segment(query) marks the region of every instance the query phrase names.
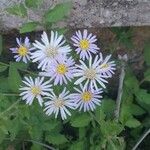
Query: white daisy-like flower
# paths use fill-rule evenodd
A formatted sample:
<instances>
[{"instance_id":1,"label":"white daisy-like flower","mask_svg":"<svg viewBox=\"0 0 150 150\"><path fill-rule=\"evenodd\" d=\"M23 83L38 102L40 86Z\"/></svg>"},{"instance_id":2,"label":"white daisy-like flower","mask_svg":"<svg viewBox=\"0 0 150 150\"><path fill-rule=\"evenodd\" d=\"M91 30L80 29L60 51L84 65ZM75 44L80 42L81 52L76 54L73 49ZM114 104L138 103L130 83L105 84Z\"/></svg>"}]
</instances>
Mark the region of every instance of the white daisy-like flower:
<instances>
[{"instance_id":1,"label":"white daisy-like flower","mask_svg":"<svg viewBox=\"0 0 150 150\"><path fill-rule=\"evenodd\" d=\"M40 78L40 77L35 78L35 80L34 80L30 77L25 77L25 80L21 81L26 85L24 86L22 86L19 90L23 91L24 92L20 93L20 96L23 98L21 99L26 101L26 105L27 104L31 105L33 102L34 98L38 98L37 99L39 103L41 107L42 106L43 100L42 96L47 96L51 95L48 93L52 90L51 89L52 84L51 86L50 81L48 81L44 82L44 77Z\"/></svg>"},{"instance_id":2,"label":"white daisy-like flower","mask_svg":"<svg viewBox=\"0 0 150 150\"><path fill-rule=\"evenodd\" d=\"M16 38L16 41L18 45L18 47L12 48L9 49L16 55L14 57L17 62L22 61L25 63L27 63L30 59L31 50L32 50L30 42L28 37L26 37L23 43L20 37L20 39Z\"/></svg>"},{"instance_id":3,"label":"white daisy-like flower","mask_svg":"<svg viewBox=\"0 0 150 150\"><path fill-rule=\"evenodd\" d=\"M41 72L39 75L43 76L50 77L50 81L53 80L54 80L54 85L60 84L61 86L63 83L67 84L67 80L71 81L73 78L74 71L76 67L74 66L75 64L74 59L73 61L72 57L68 58L66 56L62 55L62 57L58 60L53 62L53 64L47 68L45 72Z\"/></svg>"},{"instance_id":4,"label":"white daisy-like flower","mask_svg":"<svg viewBox=\"0 0 150 150\"><path fill-rule=\"evenodd\" d=\"M92 110L96 109L96 105L101 105L101 101L100 99L102 98L101 93L103 92L101 88L96 90L92 90L89 88L88 87L88 86L83 87L82 83L81 85L80 83L80 89L76 88L74 88L77 92L78 93L73 93L72 95L72 99L74 100L76 104L76 108L79 108L80 112L83 109L84 112L91 110L94 111Z\"/></svg>"},{"instance_id":5,"label":"white daisy-like flower","mask_svg":"<svg viewBox=\"0 0 150 150\"><path fill-rule=\"evenodd\" d=\"M99 49L96 44L94 44L97 40L95 35L92 35L92 33L88 34L87 30L85 29L83 32L83 36L81 32L82 31L76 31L76 34L71 37L73 38L71 38L74 43L73 45L76 47L77 47L75 51L78 53L76 54L80 54L80 58L84 60L86 59L90 59L89 58L91 55L91 53L95 54L97 53Z\"/></svg>"},{"instance_id":6,"label":"white daisy-like flower","mask_svg":"<svg viewBox=\"0 0 150 150\"><path fill-rule=\"evenodd\" d=\"M68 90L67 92L65 87L61 94L58 95L60 96L56 96L54 92L52 91L49 97L46 97L50 100L46 102L45 103L45 108L44 110L49 117L51 114L55 114L55 118L57 118L59 113L60 113L61 117L63 120L66 119L67 119L67 115L71 116L71 114L68 109L68 108L73 109L75 109L75 105L74 100L71 99L71 93L70 95Z\"/></svg>"},{"instance_id":7,"label":"white daisy-like flower","mask_svg":"<svg viewBox=\"0 0 150 150\"><path fill-rule=\"evenodd\" d=\"M90 57L89 61L89 65L87 66L81 59L80 61L81 65L76 65L77 69L75 71L74 76L79 78L77 80L75 83L77 85L83 82L84 81L86 81L85 86L89 85L92 90L93 86L95 89L98 89L97 83L103 87L103 88L107 88L106 87L104 83L109 83L103 78L107 78L107 76L101 74L100 65L101 60L98 58L98 54L94 59L93 64L92 61L92 57Z\"/></svg>"},{"instance_id":8,"label":"white daisy-like flower","mask_svg":"<svg viewBox=\"0 0 150 150\"><path fill-rule=\"evenodd\" d=\"M111 57L111 55L108 55L104 60L101 52L100 54L100 59L101 61L100 66L100 70L102 74L103 75L108 76L108 78L112 77L113 73L114 75L114 70L116 70L115 65L116 67L115 61L109 61Z\"/></svg>"},{"instance_id":9,"label":"white daisy-like flower","mask_svg":"<svg viewBox=\"0 0 150 150\"><path fill-rule=\"evenodd\" d=\"M51 33L50 41L49 39L48 36L45 31L41 36L42 43L41 43L37 41L36 40L34 44L33 42L33 44L36 50L30 55L32 55L31 57L33 62L37 62L39 63L38 68L42 68L40 69L45 70L47 66L51 65L53 61L53 60L58 59L58 60L60 59L62 54L66 54L71 51L70 47L67 45L64 46L65 40L63 39L63 35L58 36L58 32L55 32L55 34L52 30Z\"/></svg>"}]
</instances>

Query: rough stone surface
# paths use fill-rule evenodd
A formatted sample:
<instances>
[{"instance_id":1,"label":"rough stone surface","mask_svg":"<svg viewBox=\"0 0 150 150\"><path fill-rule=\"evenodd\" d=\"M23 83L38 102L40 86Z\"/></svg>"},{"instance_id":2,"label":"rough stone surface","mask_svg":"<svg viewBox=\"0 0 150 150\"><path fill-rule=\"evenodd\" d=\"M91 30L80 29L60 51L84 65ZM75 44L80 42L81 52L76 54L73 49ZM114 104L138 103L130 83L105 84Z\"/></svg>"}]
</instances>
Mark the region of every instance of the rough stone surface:
<instances>
[{"instance_id":1,"label":"rough stone surface","mask_svg":"<svg viewBox=\"0 0 150 150\"><path fill-rule=\"evenodd\" d=\"M65 26L66 25L75 28L99 27L110 26L143 26L150 25L150 0L72 0L73 4L73 8L67 21L63 22L61 22L57 25L61 26ZM5 30L3 31L9 30L15 28L19 28L20 25L28 20L40 20L44 12L48 9L53 7L58 3L66 1L67 0L43 0L43 3L41 7L37 10L28 10L29 16L27 19L23 19L6 13L5 8L6 8L24 1L25 0L0 0L0 31Z\"/></svg>"}]
</instances>

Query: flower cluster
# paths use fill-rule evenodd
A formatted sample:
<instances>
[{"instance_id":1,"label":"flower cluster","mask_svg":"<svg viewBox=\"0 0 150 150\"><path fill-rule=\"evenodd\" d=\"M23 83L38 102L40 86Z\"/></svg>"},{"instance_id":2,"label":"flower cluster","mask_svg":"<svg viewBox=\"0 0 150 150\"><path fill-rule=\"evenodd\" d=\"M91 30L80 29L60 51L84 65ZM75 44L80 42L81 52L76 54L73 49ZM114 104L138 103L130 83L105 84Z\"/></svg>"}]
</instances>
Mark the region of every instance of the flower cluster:
<instances>
[{"instance_id":1,"label":"flower cluster","mask_svg":"<svg viewBox=\"0 0 150 150\"><path fill-rule=\"evenodd\" d=\"M63 36L64 35L60 35L56 32L51 31L50 39L45 31L41 36L41 41L34 40L36 41L31 44L28 38L25 38L24 42L20 39L16 39L18 47L9 49L15 54L14 58L18 61L22 61L26 63L30 61L38 63L37 68L41 70L38 77L34 79L31 77L24 77L23 84L20 88L21 92L20 95L22 98L22 100L25 100L27 104L31 105L36 98L42 107L44 103L44 110L47 115L54 114L56 119L59 113L62 119L66 119L67 115L71 115L69 109L79 109L79 111L83 110L84 112L89 111L93 111L97 105L101 105L102 92L103 92L102 88L106 88L107 79L112 77L114 73L115 69L115 61L110 61L111 55L110 55L105 58L104 59L99 47L95 43L97 40L96 36L91 33L89 34L87 30L84 30L83 33L81 31L77 31L71 38L73 48L70 47L66 42ZM72 49L75 49L75 51L79 56L79 60L75 61L71 54ZM68 83L70 82L74 83L74 92L70 94ZM59 93L53 89L57 86L62 86L63 90Z\"/></svg>"}]
</instances>

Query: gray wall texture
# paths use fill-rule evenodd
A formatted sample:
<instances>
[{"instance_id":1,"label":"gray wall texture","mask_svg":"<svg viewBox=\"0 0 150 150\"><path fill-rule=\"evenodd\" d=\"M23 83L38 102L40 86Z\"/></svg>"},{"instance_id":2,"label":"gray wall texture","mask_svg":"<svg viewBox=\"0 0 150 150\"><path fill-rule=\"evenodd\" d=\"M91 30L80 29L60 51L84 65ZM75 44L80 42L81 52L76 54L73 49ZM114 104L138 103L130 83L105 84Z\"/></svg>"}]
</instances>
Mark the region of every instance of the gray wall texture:
<instances>
[{"instance_id":1,"label":"gray wall texture","mask_svg":"<svg viewBox=\"0 0 150 150\"><path fill-rule=\"evenodd\" d=\"M66 26L64 25L70 26L74 28L103 27L116 26L145 26L150 25L150 0L72 0L73 4L73 8L69 17L64 23L63 21L58 24L58 26ZM25 0L0 0L0 30L2 31L10 30L14 28L19 28L19 26L23 23L27 21L28 20L24 19L6 13L5 8L6 8L24 1ZM44 11L50 8L55 6L58 2L59 3L66 1L67 0L43 0L42 6L37 10L39 11L34 11L30 10L29 13L29 18L35 20L40 20L41 16L42 16Z\"/></svg>"}]
</instances>

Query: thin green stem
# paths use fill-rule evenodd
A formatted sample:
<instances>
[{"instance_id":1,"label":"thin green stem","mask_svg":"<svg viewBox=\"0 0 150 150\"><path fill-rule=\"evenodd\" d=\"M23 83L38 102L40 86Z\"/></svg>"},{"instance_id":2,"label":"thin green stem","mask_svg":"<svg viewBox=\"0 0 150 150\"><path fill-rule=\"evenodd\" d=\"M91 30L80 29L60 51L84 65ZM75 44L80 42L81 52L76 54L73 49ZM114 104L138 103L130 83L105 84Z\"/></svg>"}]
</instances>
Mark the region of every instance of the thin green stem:
<instances>
[{"instance_id":1,"label":"thin green stem","mask_svg":"<svg viewBox=\"0 0 150 150\"><path fill-rule=\"evenodd\" d=\"M21 99L19 99L9 107L4 111L0 113L0 116L4 115L5 113L9 111L19 103Z\"/></svg>"},{"instance_id":2,"label":"thin green stem","mask_svg":"<svg viewBox=\"0 0 150 150\"><path fill-rule=\"evenodd\" d=\"M136 150L137 148L147 135L150 134L150 127L140 138L137 142L136 144L132 149L132 150Z\"/></svg>"}]
</instances>

